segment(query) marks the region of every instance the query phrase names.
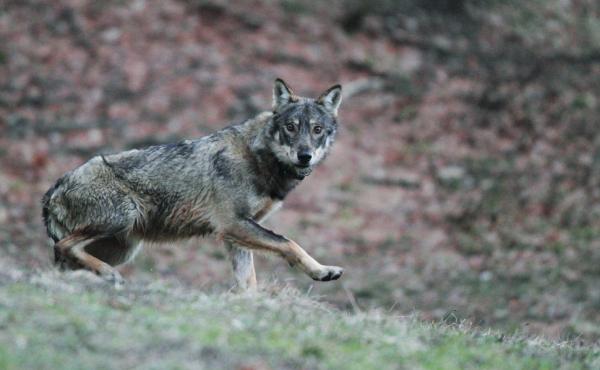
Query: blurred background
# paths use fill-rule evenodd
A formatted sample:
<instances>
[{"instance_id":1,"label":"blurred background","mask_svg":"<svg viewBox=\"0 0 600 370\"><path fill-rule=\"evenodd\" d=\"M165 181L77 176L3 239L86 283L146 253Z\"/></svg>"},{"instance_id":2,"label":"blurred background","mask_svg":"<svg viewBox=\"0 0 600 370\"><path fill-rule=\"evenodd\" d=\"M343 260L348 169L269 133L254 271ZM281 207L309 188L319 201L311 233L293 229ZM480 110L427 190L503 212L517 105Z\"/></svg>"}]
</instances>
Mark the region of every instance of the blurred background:
<instances>
[{"instance_id":1,"label":"blurred background","mask_svg":"<svg viewBox=\"0 0 600 370\"><path fill-rule=\"evenodd\" d=\"M315 96L334 83L344 84L345 96L340 112L341 131L330 158L287 199L284 208L266 224L295 240L323 263L344 266L347 273L338 282L315 284L277 258L257 257L259 281L291 285L347 310L381 309L450 323L468 319L478 326L566 339L597 340L600 334L600 4L594 0L455 0L336 0L321 2L294 0L225 1L221 0L46 1L4 0L0 2L0 259L6 264L34 270L50 268L50 243L41 222L40 196L64 173L95 155L201 136L270 108L272 81L282 76L299 95ZM129 281L143 282L161 278L207 290L225 291L231 284L230 268L223 247L210 238L146 247L132 265L120 269Z\"/></svg>"}]
</instances>

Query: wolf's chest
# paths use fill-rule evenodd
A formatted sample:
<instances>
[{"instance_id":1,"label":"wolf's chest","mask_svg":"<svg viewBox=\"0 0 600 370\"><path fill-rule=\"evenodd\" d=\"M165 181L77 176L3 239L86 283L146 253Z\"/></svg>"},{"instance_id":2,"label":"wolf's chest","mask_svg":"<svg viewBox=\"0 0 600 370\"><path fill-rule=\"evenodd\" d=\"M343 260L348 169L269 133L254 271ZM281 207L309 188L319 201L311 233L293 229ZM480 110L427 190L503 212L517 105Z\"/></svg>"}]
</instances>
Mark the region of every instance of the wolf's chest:
<instances>
[{"instance_id":1,"label":"wolf's chest","mask_svg":"<svg viewBox=\"0 0 600 370\"><path fill-rule=\"evenodd\" d=\"M266 197L256 201L252 208L252 219L258 222L266 219L269 215L273 213L281 207L283 201L276 200L272 200L274 199Z\"/></svg>"}]
</instances>

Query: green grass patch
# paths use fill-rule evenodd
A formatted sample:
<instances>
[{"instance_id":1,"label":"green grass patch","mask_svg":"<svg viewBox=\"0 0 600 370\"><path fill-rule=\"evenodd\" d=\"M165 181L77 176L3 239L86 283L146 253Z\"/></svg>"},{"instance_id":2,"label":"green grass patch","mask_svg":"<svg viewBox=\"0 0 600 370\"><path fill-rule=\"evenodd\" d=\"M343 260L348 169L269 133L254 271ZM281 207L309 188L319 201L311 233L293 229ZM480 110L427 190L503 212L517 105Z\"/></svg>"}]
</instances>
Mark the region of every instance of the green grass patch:
<instances>
[{"instance_id":1,"label":"green grass patch","mask_svg":"<svg viewBox=\"0 0 600 370\"><path fill-rule=\"evenodd\" d=\"M513 337L507 338L496 333L473 330L465 325L448 325L420 322L413 318L402 318L380 311L352 314L334 309L290 289L253 295L209 294L160 284L152 287L131 285L122 290L114 290L103 283L75 281L73 277L48 274L31 281L0 281L0 369L98 369L121 368L144 369L229 368L255 364L276 368L347 369L385 368L414 369L529 369L592 368L599 364L599 347L576 347L568 343L555 343L539 339Z\"/></svg>"}]
</instances>

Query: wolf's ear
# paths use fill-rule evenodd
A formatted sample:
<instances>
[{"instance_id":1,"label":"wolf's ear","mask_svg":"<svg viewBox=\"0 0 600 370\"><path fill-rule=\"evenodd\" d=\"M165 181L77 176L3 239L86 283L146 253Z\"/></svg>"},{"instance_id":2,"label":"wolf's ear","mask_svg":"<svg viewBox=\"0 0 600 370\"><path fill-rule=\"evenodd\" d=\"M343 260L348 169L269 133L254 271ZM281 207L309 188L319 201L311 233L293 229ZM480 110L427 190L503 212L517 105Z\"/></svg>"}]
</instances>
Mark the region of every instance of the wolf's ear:
<instances>
[{"instance_id":1,"label":"wolf's ear","mask_svg":"<svg viewBox=\"0 0 600 370\"><path fill-rule=\"evenodd\" d=\"M289 103L298 101L298 99L293 92L282 79L278 78L275 81L273 91L273 112L278 110L285 105Z\"/></svg>"},{"instance_id":2,"label":"wolf's ear","mask_svg":"<svg viewBox=\"0 0 600 370\"><path fill-rule=\"evenodd\" d=\"M327 90L317 99L317 103L322 105L328 110L335 116L337 116L337 112L342 100L342 86L338 84L331 87Z\"/></svg>"}]
</instances>

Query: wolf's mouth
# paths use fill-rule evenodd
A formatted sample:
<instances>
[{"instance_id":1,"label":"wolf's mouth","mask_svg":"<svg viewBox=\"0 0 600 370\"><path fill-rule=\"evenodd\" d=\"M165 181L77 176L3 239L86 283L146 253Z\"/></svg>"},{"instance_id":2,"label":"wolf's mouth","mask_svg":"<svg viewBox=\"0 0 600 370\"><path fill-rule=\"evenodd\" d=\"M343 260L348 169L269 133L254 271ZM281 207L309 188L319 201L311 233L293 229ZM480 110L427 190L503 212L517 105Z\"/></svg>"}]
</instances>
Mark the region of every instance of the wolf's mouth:
<instances>
[{"instance_id":1,"label":"wolf's mouth","mask_svg":"<svg viewBox=\"0 0 600 370\"><path fill-rule=\"evenodd\" d=\"M308 165L294 165L296 178L300 180L307 176L312 172L312 168Z\"/></svg>"}]
</instances>

